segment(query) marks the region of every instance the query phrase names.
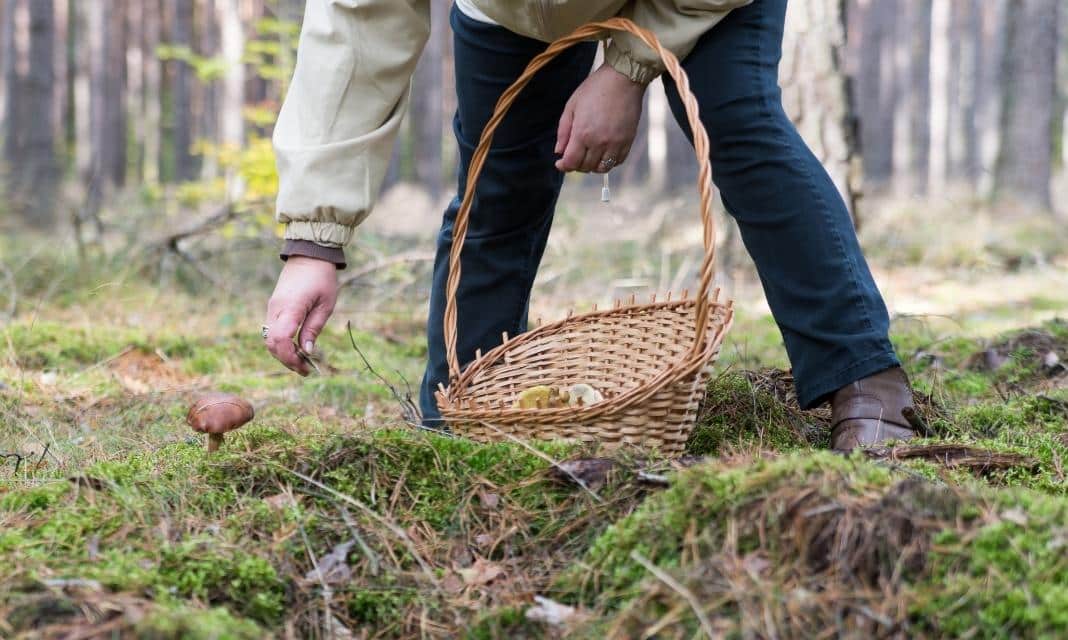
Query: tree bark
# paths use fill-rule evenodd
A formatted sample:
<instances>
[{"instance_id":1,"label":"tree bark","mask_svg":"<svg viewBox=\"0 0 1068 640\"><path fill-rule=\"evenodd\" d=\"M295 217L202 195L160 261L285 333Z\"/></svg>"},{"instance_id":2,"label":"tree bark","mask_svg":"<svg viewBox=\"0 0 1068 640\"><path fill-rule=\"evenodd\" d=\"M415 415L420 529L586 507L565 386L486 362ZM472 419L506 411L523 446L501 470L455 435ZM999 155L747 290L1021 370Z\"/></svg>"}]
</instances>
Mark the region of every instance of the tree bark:
<instances>
[{"instance_id":1,"label":"tree bark","mask_svg":"<svg viewBox=\"0 0 1068 640\"><path fill-rule=\"evenodd\" d=\"M950 112L951 47L951 26L952 0L933 0L931 13L932 21L932 30L930 56L930 139L928 180L930 189L937 194L943 192L947 183Z\"/></svg>"},{"instance_id":2,"label":"tree bark","mask_svg":"<svg viewBox=\"0 0 1068 640\"><path fill-rule=\"evenodd\" d=\"M980 20L980 45L977 52L978 56L976 83L976 102L977 106L976 121L979 165L977 183L977 190L981 197L988 198L994 190L997 159L1001 142L1001 112L1003 88L1003 65L1007 40L1006 27L1008 8L1008 0L977 0L981 3Z\"/></svg>"},{"instance_id":3,"label":"tree bark","mask_svg":"<svg viewBox=\"0 0 1068 640\"><path fill-rule=\"evenodd\" d=\"M412 126L411 131L415 142L413 151L415 178L435 199L442 189L444 184L442 156L445 131L443 116L443 65L445 41L449 34L448 23L449 4L444 2L431 2L431 31L421 59L414 74L410 114Z\"/></svg>"},{"instance_id":4,"label":"tree bark","mask_svg":"<svg viewBox=\"0 0 1068 640\"><path fill-rule=\"evenodd\" d=\"M1013 200L1030 207L1048 210L1052 208L1050 187L1054 107L1056 92L1056 62L1059 0L1009 0L1007 41L1002 74L1004 85L1002 104L1002 122L1003 142L998 159L996 175L996 197L1000 200Z\"/></svg>"},{"instance_id":5,"label":"tree bark","mask_svg":"<svg viewBox=\"0 0 1068 640\"><path fill-rule=\"evenodd\" d=\"M803 137L827 170L856 219L861 188L859 166L860 161L855 132L857 120L850 93L850 81L842 63L846 56L846 9L844 0L809 0L803 3L788 4L780 77L784 106Z\"/></svg>"},{"instance_id":6,"label":"tree bark","mask_svg":"<svg viewBox=\"0 0 1068 640\"><path fill-rule=\"evenodd\" d=\"M857 35L850 46L850 57L859 61L854 78L855 103L861 116L859 131L865 178L875 187L886 184L892 175L894 146L894 114L899 94L894 66L895 28L898 11L898 0L857 0L852 9L857 12L852 21Z\"/></svg>"},{"instance_id":7,"label":"tree bark","mask_svg":"<svg viewBox=\"0 0 1068 640\"><path fill-rule=\"evenodd\" d=\"M149 185L159 184L160 176L162 123L162 64L156 54L162 35L162 8L159 0L145 0L143 8L143 32L145 57L143 61L144 140L142 174L142 179Z\"/></svg>"},{"instance_id":8,"label":"tree bark","mask_svg":"<svg viewBox=\"0 0 1068 640\"><path fill-rule=\"evenodd\" d=\"M3 49L0 53L2 60L5 92L4 99L4 122L3 153L9 201L14 194L17 181L13 172L21 154L22 146L22 121L20 111L21 101L20 96L23 92L23 71L19 68L25 66L26 47L24 42L20 42L20 23L24 22L26 14L25 0L7 0L3 6L2 25L2 41Z\"/></svg>"},{"instance_id":9,"label":"tree bark","mask_svg":"<svg viewBox=\"0 0 1068 640\"><path fill-rule=\"evenodd\" d=\"M896 66L900 81L901 97L895 120L894 166L896 190L909 195L921 196L927 193L929 165L930 127L929 115L930 99L931 0L905 0L899 27Z\"/></svg>"},{"instance_id":10,"label":"tree bark","mask_svg":"<svg viewBox=\"0 0 1068 640\"><path fill-rule=\"evenodd\" d=\"M38 227L48 227L54 218L55 199L59 175L53 114L55 103L55 10L51 1L30 1L29 6L29 68L25 80L22 98L25 120L22 125L25 136L20 167L13 167L19 173L25 207L23 214L27 221Z\"/></svg>"},{"instance_id":11,"label":"tree bark","mask_svg":"<svg viewBox=\"0 0 1068 640\"><path fill-rule=\"evenodd\" d=\"M244 101L245 69L242 60L245 44L245 34L240 15L240 0L218 0L216 7L221 35L221 54L227 66L223 80L220 116L220 126L221 140L225 143L239 145L244 141Z\"/></svg>"},{"instance_id":12,"label":"tree bark","mask_svg":"<svg viewBox=\"0 0 1068 640\"><path fill-rule=\"evenodd\" d=\"M174 60L168 63L172 69L171 77L172 137L174 156L174 178L178 181L186 181L196 179L196 169L194 159L191 154L192 138L192 74L189 66L186 62ZM184 45L193 50L193 3L189 0L167 0L170 8L171 34L171 45Z\"/></svg>"}]
</instances>

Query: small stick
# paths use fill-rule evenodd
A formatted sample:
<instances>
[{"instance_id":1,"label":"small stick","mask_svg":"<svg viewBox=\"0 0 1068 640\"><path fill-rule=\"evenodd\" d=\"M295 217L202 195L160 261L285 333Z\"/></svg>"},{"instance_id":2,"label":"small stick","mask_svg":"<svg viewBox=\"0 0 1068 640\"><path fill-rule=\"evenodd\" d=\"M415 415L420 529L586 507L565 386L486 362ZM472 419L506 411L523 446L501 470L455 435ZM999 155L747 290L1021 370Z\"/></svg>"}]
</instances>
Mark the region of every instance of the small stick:
<instances>
[{"instance_id":1,"label":"small stick","mask_svg":"<svg viewBox=\"0 0 1068 640\"><path fill-rule=\"evenodd\" d=\"M706 614L701 608L700 603L694 593L677 581L671 576L653 564L636 550L631 552L630 557L641 565L658 579L681 596L687 601L698 619L705 634L709 639L718 637L714 632L712 625Z\"/></svg>"}]
</instances>

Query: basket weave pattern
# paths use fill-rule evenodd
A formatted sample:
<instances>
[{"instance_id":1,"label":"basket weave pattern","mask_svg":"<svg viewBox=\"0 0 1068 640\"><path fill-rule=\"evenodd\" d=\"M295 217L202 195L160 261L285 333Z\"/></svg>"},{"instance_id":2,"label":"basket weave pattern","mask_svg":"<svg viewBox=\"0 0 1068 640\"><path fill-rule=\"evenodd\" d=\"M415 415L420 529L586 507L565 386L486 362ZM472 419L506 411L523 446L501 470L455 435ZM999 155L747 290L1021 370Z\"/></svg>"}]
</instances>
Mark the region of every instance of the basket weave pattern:
<instances>
[{"instance_id":1,"label":"basket weave pattern","mask_svg":"<svg viewBox=\"0 0 1068 640\"><path fill-rule=\"evenodd\" d=\"M616 18L586 25L554 43L532 61L518 80L503 93L473 155L463 200L454 226L444 326L450 377L448 388L440 387L436 397L442 416L456 433L485 442L511 438L570 439L656 448L667 455L681 452L694 424L699 403L732 316L732 303L718 301L718 291L708 295L714 273L715 231L711 208L711 180L707 135L699 119L696 102L677 59L648 32L626 19ZM617 304L613 309L572 316L509 339L506 334L502 344L461 369L456 352L457 328L456 294L460 277L460 258L477 181L497 127L514 100L533 75L561 51L574 43L615 30L632 32L657 51L680 90L694 136L705 250L697 295L643 304ZM566 388L575 383L587 383L602 392L604 400L588 406L534 409L512 408L520 392L538 385Z\"/></svg>"}]
</instances>

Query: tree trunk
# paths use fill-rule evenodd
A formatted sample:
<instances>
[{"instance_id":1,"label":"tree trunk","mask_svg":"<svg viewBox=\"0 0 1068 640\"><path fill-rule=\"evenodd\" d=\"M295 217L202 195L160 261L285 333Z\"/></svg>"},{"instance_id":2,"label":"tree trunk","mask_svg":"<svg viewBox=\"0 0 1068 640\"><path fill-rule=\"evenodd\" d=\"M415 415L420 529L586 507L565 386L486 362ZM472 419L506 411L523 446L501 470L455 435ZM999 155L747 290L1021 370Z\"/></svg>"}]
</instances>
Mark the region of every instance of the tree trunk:
<instances>
[{"instance_id":1,"label":"tree trunk","mask_svg":"<svg viewBox=\"0 0 1068 640\"><path fill-rule=\"evenodd\" d=\"M23 213L29 223L42 228L49 226L54 218L55 198L58 185L59 171L56 153L56 142L52 116L55 102L55 15L53 2L31 1L29 5L29 68L25 78L22 98L25 120L22 125L25 137L20 167L13 167L23 176L20 180L25 206Z\"/></svg>"},{"instance_id":2,"label":"tree trunk","mask_svg":"<svg viewBox=\"0 0 1068 640\"><path fill-rule=\"evenodd\" d=\"M126 109L130 119L131 141L130 150L133 155L129 162L130 168L134 176L139 177L144 175L145 158L144 153L146 130L145 132L144 68L147 58L156 57L156 51L145 49L144 26L144 14L147 2L130 2L127 6L126 24L127 34L126 45L127 87Z\"/></svg>"},{"instance_id":3,"label":"tree trunk","mask_svg":"<svg viewBox=\"0 0 1068 640\"><path fill-rule=\"evenodd\" d=\"M1004 57L1002 115L1003 142L998 159L996 175L996 195L999 200L1015 200L1026 206L1049 210L1052 204L1050 187L1054 107L1056 92L1056 63L1059 0L1010 0L1009 6L1007 43Z\"/></svg>"},{"instance_id":4,"label":"tree trunk","mask_svg":"<svg viewBox=\"0 0 1068 640\"><path fill-rule=\"evenodd\" d=\"M846 13L844 0L810 0L803 3L788 3L780 76L784 106L803 137L827 170L855 217L860 192L859 155L856 143L855 126L856 118L850 93L849 79L841 63L845 57L846 35Z\"/></svg>"},{"instance_id":5,"label":"tree trunk","mask_svg":"<svg viewBox=\"0 0 1068 640\"><path fill-rule=\"evenodd\" d=\"M143 7L143 32L145 56L143 60L144 110L144 138L142 178L148 185L157 185L160 181L162 118L162 65L156 52L162 38L162 9L159 0L145 0Z\"/></svg>"},{"instance_id":6,"label":"tree trunk","mask_svg":"<svg viewBox=\"0 0 1068 640\"><path fill-rule=\"evenodd\" d=\"M221 34L221 53L227 66L223 80L220 120L221 141L240 146L244 137L244 118L243 113L244 101L245 70L242 60L245 44L245 36L240 14L240 0L218 0L216 7Z\"/></svg>"},{"instance_id":7,"label":"tree trunk","mask_svg":"<svg viewBox=\"0 0 1068 640\"><path fill-rule=\"evenodd\" d=\"M173 124L172 139L174 154L174 178L179 181L195 180L196 172L194 159L191 154L192 136L192 106L191 102L192 84L192 74L188 63L180 61L171 61L172 72L171 76L172 120ZM171 44L185 46L193 50L193 3L189 0L167 0L171 10L169 17L171 22Z\"/></svg>"},{"instance_id":8,"label":"tree trunk","mask_svg":"<svg viewBox=\"0 0 1068 640\"><path fill-rule=\"evenodd\" d=\"M1003 88L1003 64L1007 39L1006 26L1008 10L1008 0L976 0L981 3L980 20L980 45L977 53L978 57L976 83L976 125L978 132L977 140L979 164L977 186L978 193L985 198L993 194L997 160L1002 137L1001 128L1001 112Z\"/></svg>"},{"instance_id":9,"label":"tree trunk","mask_svg":"<svg viewBox=\"0 0 1068 640\"><path fill-rule=\"evenodd\" d=\"M194 72L194 82L192 82L193 130L190 140L194 143L199 140L215 142L219 140L219 129L220 123L218 82L213 78L198 78ZM198 56L208 59L221 55L220 46L220 33L218 27L219 14L214 0L196 0L194 18L194 30L197 42L195 49ZM199 176L203 179L215 178L218 174L218 166L212 153L200 156Z\"/></svg>"},{"instance_id":10,"label":"tree trunk","mask_svg":"<svg viewBox=\"0 0 1068 640\"><path fill-rule=\"evenodd\" d=\"M6 181L9 204L17 204L14 200L15 193L18 181L14 173L22 151L22 129L23 119L19 110L22 103L20 98L24 91L22 68L26 66L26 57L28 53L23 37L26 14L25 0L6 0L3 8L2 23L2 38L3 49L0 53L2 60L5 92L4 107L4 126L3 145L4 171L0 174Z\"/></svg>"},{"instance_id":11,"label":"tree trunk","mask_svg":"<svg viewBox=\"0 0 1068 640\"><path fill-rule=\"evenodd\" d=\"M899 192L910 195L922 196L927 193L929 167L930 123L929 119L930 97L931 0L905 0L899 27L896 67L900 80L901 98L895 121L894 166L896 187Z\"/></svg>"},{"instance_id":12,"label":"tree trunk","mask_svg":"<svg viewBox=\"0 0 1068 640\"><path fill-rule=\"evenodd\" d=\"M662 88L662 80L658 78L650 84L647 94L646 114L648 119L647 146L647 154L649 166L649 189L652 194L659 194L667 188L667 155L668 145L667 140L669 107Z\"/></svg>"},{"instance_id":13,"label":"tree trunk","mask_svg":"<svg viewBox=\"0 0 1068 640\"><path fill-rule=\"evenodd\" d=\"M448 22L448 2L431 3L431 31L421 59L415 71L412 92L410 116L415 143L413 151L415 179L435 198L439 195L444 185L442 158L445 131L442 111L443 105L442 65L445 42L449 35Z\"/></svg>"},{"instance_id":14,"label":"tree trunk","mask_svg":"<svg viewBox=\"0 0 1068 640\"><path fill-rule=\"evenodd\" d=\"M897 0L857 0L853 25L857 37L852 41L850 56L859 60L854 82L855 103L860 114L860 140L865 178L875 186L883 185L891 178L893 170L894 114L899 94L894 66L895 26L899 7Z\"/></svg>"},{"instance_id":15,"label":"tree trunk","mask_svg":"<svg viewBox=\"0 0 1068 640\"><path fill-rule=\"evenodd\" d=\"M951 60L950 31L953 0L933 0L931 13L932 19L932 31L930 57L930 140L928 181L930 189L937 194L943 192L947 182L949 137Z\"/></svg>"},{"instance_id":16,"label":"tree trunk","mask_svg":"<svg viewBox=\"0 0 1068 640\"><path fill-rule=\"evenodd\" d=\"M55 80L52 116L53 120L53 130L56 136L58 152L61 143L65 141L66 125L68 120L70 99L69 90L69 63L70 57L68 53L70 38L69 0L53 0L55 21L53 50L54 54L53 63Z\"/></svg>"}]
</instances>

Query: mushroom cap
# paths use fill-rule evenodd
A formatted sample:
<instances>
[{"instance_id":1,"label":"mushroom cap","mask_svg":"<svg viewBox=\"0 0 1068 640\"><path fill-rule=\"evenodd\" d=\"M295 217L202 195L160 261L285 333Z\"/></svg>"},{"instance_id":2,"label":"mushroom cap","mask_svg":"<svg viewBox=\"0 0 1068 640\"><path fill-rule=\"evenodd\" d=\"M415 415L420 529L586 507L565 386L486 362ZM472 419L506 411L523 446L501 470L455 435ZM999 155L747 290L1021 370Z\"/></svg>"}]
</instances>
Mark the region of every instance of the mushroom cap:
<instances>
[{"instance_id":1,"label":"mushroom cap","mask_svg":"<svg viewBox=\"0 0 1068 640\"><path fill-rule=\"evenodd\" d=\"M201 395L189 408L186 418L187 422L195 431L220 434L235 430L250 421L254 416L254 409L249 402L235 395L217 392Z\"/></svg>"}]
</instances>

